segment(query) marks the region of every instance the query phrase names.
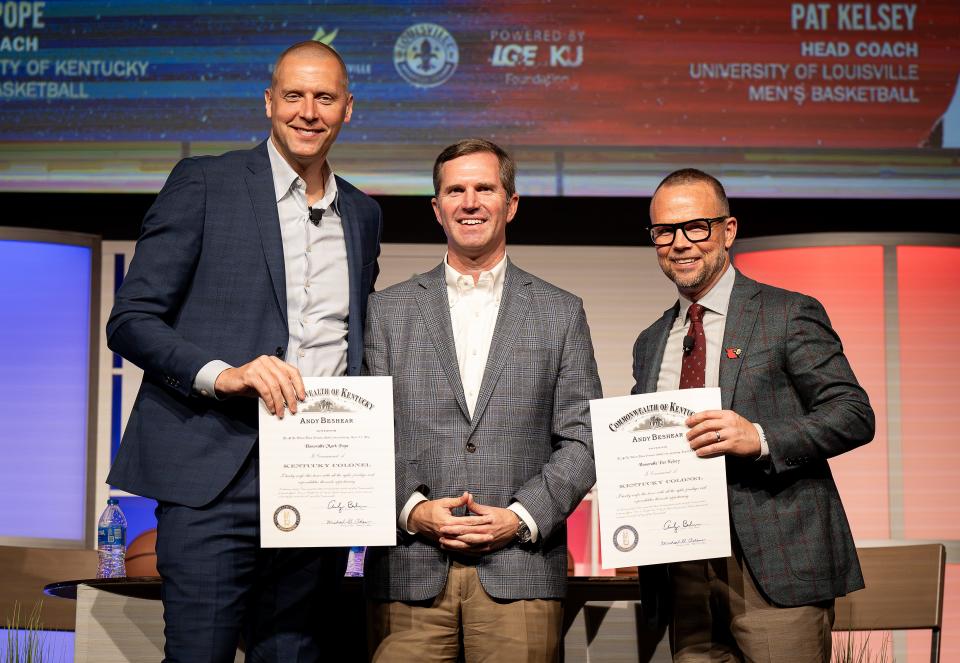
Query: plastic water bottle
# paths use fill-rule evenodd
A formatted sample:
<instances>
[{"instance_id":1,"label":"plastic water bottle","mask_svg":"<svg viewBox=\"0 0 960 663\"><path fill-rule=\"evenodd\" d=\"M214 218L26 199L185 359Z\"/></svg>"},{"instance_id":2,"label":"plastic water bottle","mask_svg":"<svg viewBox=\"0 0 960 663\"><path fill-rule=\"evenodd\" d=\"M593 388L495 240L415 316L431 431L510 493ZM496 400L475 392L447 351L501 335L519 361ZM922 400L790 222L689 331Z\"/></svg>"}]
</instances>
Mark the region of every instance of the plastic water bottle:
<instances>
[{"instance_id":1,"label":"plastic water bottle","mask_svg":"<svg viewBox=\"0 0 960 663\"><path fill-rule=\"evenodd\" d=\"M360 546L356 547L351 547L348 557L347 566L345 574L346 577L363 577L363 572L365 551L365 547Z\"/></svg>"},{"instance_id":2,"label":"plastic water bottle","mask_svg":"<svg viewBox=\"0 0 960 663\"><path fill-rule=\"evenodd\" d=\"M125 559L127 522L116 498L110 498L98 522L98 540L97 544L98 556L97 578L126 578Z\"/></svg>"}]
</instances>

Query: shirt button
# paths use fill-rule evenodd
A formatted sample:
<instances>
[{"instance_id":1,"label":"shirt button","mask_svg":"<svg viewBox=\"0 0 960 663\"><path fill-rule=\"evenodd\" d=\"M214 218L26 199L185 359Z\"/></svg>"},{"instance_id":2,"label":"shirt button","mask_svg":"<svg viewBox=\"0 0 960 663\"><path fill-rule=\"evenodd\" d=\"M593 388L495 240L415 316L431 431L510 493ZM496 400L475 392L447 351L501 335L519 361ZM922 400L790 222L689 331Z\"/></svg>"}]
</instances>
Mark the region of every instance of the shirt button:
<instances>
[{"instance_id":1,"label":"shirt button","mask_svg":"<svg viewBox=\"0 0 960 663\"><path fill-rule=\"evenodd\" d=\"M476 449L476 446L472 442L468 442L465 447L466 451L469 453L475 453Z\"/></svg>"},{"instance_id":2,"label":"shirt button","mask_svg":"<svg viewBox=\"0 0 960 663\"><path fill-rule=\"evenodd\" d=\"M305 284L305 287L308 288L312 285L311 284L308 280Z\"/></svg>"},{"instance_id":3,"label":"shirt button","mask_svg":"<svg viewBox=\"0 0 960 663\"><path fill-rule=\"evenodd\" d=\"M304 357L305 355L305 351L303 350L299 350L298 352L298 356L300 357Z\"/></svg>"}]
</instances>

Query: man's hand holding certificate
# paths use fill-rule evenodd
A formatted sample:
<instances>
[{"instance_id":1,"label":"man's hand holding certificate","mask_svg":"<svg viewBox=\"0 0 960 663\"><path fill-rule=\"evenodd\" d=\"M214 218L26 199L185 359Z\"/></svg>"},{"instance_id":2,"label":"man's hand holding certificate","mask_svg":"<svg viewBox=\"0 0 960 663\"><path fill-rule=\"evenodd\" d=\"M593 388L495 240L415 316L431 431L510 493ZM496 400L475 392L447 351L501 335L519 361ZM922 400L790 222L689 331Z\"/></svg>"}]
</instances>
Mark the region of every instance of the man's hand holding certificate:
<instances>
[{"instance_id":1,"label":"man's hand holding certificate","mask_svg":"<svg viewBox=\"0 0 960 663\"><path fill-rule=\"evenodd\" d=\"M260 407L259 450L260 458L260 527L262 547L312 547L394 545L396 541L393 405L392 377L304 377L306 399L297 405L297 411L280 418L270 413L261 400Z\"/></svg>"},{"instance_id":2,"label":"man's hand holding certificate","mask_svg":"<svg viewBox=\"0 0 960 663\"><path fill-rule=\"evenodd\" d=\"M590 402L598 486L602 559L605 568L666 563L729 556L731 552L725 461L723 457L699 458L688 442L686 419L698 412L721 409L720 389L699 388L594 400Z\"/></svg>"}]
</instances>

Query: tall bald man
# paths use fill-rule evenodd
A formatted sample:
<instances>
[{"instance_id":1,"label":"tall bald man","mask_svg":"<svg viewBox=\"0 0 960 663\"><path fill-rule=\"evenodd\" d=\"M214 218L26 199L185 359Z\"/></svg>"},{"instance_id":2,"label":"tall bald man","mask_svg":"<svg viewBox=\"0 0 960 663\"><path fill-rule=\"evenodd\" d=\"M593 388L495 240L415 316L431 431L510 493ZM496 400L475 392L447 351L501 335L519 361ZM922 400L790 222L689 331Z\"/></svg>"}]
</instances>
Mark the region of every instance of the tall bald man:
<instances>
[{"instance_id":1,"label":"tall bald man","mask_svg":"<svg viewBox=\"0 0 960 663\"><path fill-rule=\"evenodd\" d=\"M670 174L658 187L651 203L649 232L663 272L677 287L679 301L638 337L634 350L634 394L691 387L720 387L723 410L701 412L687 419L689 443L700 457L725 456L734 554L730 558L672 564L666 581L662 567L641 567L641 583L665 579L660 589L672 598L671 645L675 661L827 662L830 658L834 598L864 587L853 540L827 460L872 440L875 417L864 390L859 386L821 304L810 297L755 282L733 268L728 254L737 234L737 219L731 215L721 182L701 171L687 168Z\"/></svg>"},{"instance_id":2,"label":"tall bald man","mask_svg":"<svg viewBox=\"0 0 960 663\"><path fill-rule=\"evenodd\" d=\"M214 157L187 158L177 164L144 221L142 233L107 326L109 347L145 370L144 378L108 481L116 487L158 500L157 563L162 579L167 661L232 661L242 633L249 661L319 661L329 595L343 575L347 551L339 549L259 549L258 499L257 397L278 417L294 412L305 394L301 377L360 373L366 300L377 276L381 217L378 204L336 175L326 157L343 124L349 122L353 104L345 65L333 49L315 42L299 42L278 58L264 99L271 137L255 148Z\"/></svg>"}]
</instances>

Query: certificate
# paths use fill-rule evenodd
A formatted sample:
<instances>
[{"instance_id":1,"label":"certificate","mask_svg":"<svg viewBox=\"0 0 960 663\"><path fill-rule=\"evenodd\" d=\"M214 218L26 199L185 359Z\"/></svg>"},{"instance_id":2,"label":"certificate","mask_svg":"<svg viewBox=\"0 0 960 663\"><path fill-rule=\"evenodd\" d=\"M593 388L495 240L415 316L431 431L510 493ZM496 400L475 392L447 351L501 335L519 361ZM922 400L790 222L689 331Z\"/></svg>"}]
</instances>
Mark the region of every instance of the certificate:
<instances>
[{"instance_id":1,"label":"certificate","mask_svg":"<svg viewBox=\"0 0 960 663\"><path fill-rule=\"evenodd\" d=\"M270 414L261 400L259 415L259 487L261 547L330 547L396 545L396 527L393 402L392 377L305 377L306 400L297 405L297 414L286 413L282 419Z\"/></svg>"},{"instance_id":2,"label":"certificate","mask_svg":"<svg viewBox=\"0 0 960 663\"><path fill-rule=\"evenodd\" d=\"M731 555L725 457L699 458L691 448L685 436L688 430L684 419L698 411L721 409L720 389L716 388L699 388L594 400L590 402L597 475L602 561L605 568L654 564L723 557Z\"/></svg>"}]
</instances>

